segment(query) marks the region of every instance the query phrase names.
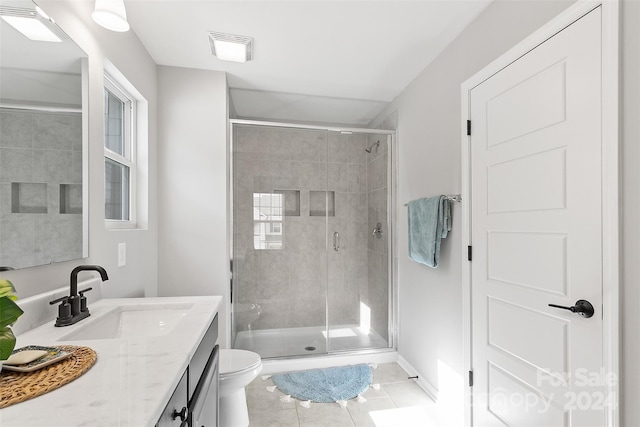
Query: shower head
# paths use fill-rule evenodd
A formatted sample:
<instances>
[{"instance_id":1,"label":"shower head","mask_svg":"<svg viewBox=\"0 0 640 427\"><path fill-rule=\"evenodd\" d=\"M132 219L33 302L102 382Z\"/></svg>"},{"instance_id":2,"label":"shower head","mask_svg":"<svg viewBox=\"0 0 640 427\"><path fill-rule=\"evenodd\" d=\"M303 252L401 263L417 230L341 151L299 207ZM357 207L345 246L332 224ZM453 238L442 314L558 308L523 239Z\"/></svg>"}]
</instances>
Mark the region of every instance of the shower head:
<instances>
[{"instance_id":1,"label":"shower head","mask_svg":"<svg viewBox=\"0 0 640 427\"><path fill-rule=\"evenodd\" d=\"M379 140L364 150L368 153L371 153L373 148L376 147L378 147L380 144L380 140Z\"/></svg>"}]
</instances>

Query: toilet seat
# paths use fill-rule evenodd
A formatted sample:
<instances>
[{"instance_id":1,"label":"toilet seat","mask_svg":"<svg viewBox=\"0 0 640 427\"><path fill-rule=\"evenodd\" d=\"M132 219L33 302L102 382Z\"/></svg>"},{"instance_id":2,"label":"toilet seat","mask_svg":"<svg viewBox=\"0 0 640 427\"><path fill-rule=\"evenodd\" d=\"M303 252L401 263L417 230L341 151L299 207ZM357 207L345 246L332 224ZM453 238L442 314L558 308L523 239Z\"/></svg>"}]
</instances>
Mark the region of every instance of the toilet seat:
<instances>
[{"instance_id":1,"label":"toilet seat","mask_svg":"<svg viewBox=\"0 0 640 427\"><path fill-rule=\"evenodd\" d=\"M251 371L259 367L262 364L260 356L256 353L249 351L237 349L222 349L220 351L219 372L220 376L227 376L242 373L246 371Z\"/></svg>"}]
</instances>

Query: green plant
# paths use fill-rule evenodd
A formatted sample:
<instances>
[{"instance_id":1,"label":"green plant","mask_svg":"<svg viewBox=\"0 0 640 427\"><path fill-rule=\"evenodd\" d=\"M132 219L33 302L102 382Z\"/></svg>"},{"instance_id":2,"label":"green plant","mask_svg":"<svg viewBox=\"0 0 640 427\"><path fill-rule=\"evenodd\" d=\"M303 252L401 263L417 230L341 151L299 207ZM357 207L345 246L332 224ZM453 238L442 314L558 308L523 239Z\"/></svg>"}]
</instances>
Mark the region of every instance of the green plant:
<instances>
[{"instance_id":1,"label":"green plant","mask_svg":"<svg viewBox=\"0 0 640 427\"><path fill-rule=\"evenodd\" d=\"M11 355L16 343L16 339L11 329L11 325L24 313L14 301L17 299L14 286L9 280L4 279L0 279L0 361L5 360Z\"/></svg>"}]
</instances>

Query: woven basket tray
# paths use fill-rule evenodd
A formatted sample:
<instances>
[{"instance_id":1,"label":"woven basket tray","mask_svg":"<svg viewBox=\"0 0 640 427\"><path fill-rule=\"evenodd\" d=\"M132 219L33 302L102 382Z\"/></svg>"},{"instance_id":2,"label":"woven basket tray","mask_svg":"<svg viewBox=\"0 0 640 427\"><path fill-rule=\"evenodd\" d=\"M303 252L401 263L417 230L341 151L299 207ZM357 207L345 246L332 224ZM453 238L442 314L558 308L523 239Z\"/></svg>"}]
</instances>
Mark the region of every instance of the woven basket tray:
<instances>
[{"instance_id":1,"label":"woven basket tray","mask_svg":"<svg viewBox=\"0 0 640 427\"><path fill-rule=\"evenodd\" d=\"M50 365L39 370L27 373L15 372L3 370L0 374L0 409L41 395L58 388L74 380L84 374L95 364L97 357L95 351L87 347L71 346L59 346L57 347L72 354L68 357L57 363Z\"/></svg>"}]
</instances>

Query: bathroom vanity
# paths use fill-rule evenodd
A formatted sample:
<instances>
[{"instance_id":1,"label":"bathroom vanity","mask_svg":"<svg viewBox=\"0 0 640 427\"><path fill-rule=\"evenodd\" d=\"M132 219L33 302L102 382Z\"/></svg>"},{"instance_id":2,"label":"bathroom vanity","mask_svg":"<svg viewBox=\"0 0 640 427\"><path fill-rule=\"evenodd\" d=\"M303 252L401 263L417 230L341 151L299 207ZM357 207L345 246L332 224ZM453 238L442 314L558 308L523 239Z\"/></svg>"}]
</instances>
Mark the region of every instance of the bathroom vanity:
<instances>
[{"instance_id":1,"label":"bathroom vanity","mask_svg":"<svg viewBox=\"0 0 640 427\"><path fill-rule=\"evenodd\" d=\"M187 426L196 427L218 427L218 403L219 351L216 343L218 335L218 317L217 314L190 361L189 365L182 377L155 427Z\"/></svg>"},{"instance_id":2,"label":"bathroom vanity","mask_svg":"<svg viewBox=\"0 0 640 427\"><path fill-rule=\"evenodd\" d=\"M0 424L7 427L106 426L134 427L153 426L185 426L198 417L214 418L217 408L215 404L217 385L217 314L221 301L221 296L192 297L103 299L91 305L91 316L74 325L66 327L54 327L53 321L18 336L17 348L29 345L73 345L91 347L97 354L97 362L88 372L72 382L41 396L1 409Z\"/></svg>"}]
</instances>

